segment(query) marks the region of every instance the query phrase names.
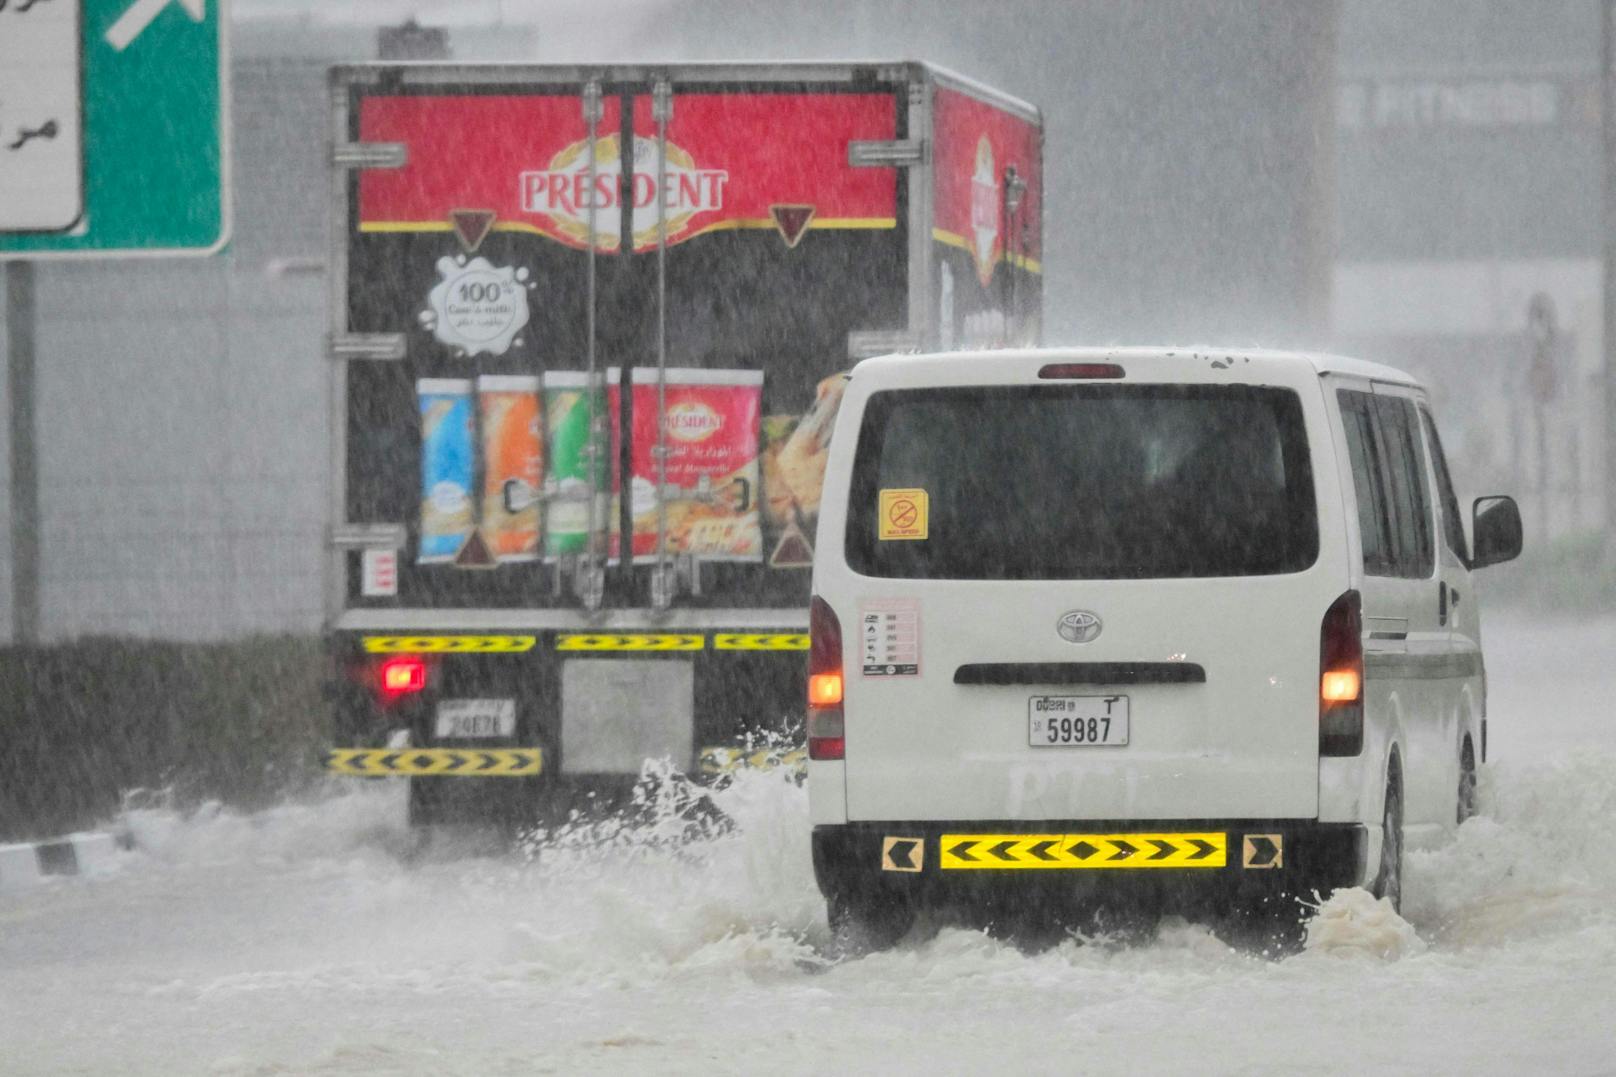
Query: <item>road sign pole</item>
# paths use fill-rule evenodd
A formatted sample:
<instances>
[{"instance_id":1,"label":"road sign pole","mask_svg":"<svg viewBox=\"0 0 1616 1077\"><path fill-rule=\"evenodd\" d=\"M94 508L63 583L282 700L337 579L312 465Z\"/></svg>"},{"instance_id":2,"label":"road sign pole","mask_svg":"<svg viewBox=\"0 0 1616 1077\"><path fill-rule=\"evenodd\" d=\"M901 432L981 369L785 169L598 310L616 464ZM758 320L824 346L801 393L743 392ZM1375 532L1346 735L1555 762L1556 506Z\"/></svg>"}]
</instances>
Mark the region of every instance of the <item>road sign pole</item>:
<instances>
[{"instance_id":1,"label":"road sign pole","mask_svg":"<svg viewBox=\"0 0 1616 1077\"><path fill-rule=\"evenodd\" d=\"M1603 511L1606 560L1616 565L1616 0L1606 0L1601 6L1602 35L1601 66L1601 105L1604 173L1603 228L1603 447Z\"/></svg>"},{"instance_id":2,"label":"road sign pole","mask_svg":"<svg viewBox=\"0 0 1616 1077\"><path fill-rule=\"evenodd\" d=\"M6 267L6 307L10 465L12 644L25 645L37 642L39 621L39 505L35 410L35 267L28 261L16 261Z\"/></svg>"}]
</instances>

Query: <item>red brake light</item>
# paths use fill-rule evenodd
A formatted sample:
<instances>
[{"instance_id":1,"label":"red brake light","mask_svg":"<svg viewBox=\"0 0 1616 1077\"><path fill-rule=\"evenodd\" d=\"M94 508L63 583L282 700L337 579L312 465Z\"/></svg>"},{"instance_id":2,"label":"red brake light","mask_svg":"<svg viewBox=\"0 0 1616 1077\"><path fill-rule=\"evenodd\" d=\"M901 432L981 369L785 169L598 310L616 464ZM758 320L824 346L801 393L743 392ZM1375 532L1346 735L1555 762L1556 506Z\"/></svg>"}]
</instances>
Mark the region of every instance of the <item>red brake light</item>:
<instances>
[{"instance_id":1,"label":"red brake light","mask_svg":"<svg viewBox=\"0 0 1616 1077\"><path fill-rule=\"evenodd\" d=\"M1355 756L1361 753L1363 741L1363 665L1361 601L1358 591L1348 591L1341 595L1326 612L1321 627L1320 662L1320 756Z\"/></svg>"},{"instance_id":2,"label":"red brake light","mask_svg":"<svg viewBox=\"0 0 1616 1077\"><path fill-rule=\"evenodd\" d=\"M819 596L813 596L810 606L810 640L807 727L809 759L814 760L842 760L845 752L843 701L842 638L839 621L833 610Z\"/></svg>"},{"instance_id":3,"label":"red brake light","mask_svg":"<svg viewBox=\"0 0 1616 1077\"><path fill-rule=\"evenodd\" d=\"M383 695L391 697L422 691L426 684L426 665L424 659L417 656L407 655L390 658L380 666L379 681Z\"/></svg>"},{"instance_id":4,"label":"red brake light","mask_svg":"<svg viewBox=\"0 0 1616 1077\"><path fill-rule=\"evenodd\" d=\"M1044 365L1038 372L1038 378L1048 380L1070 380L1120 378L1125 376L1124 369L1119 365L1111 363L1057 363Z\"/></svg>"}]
</instances>

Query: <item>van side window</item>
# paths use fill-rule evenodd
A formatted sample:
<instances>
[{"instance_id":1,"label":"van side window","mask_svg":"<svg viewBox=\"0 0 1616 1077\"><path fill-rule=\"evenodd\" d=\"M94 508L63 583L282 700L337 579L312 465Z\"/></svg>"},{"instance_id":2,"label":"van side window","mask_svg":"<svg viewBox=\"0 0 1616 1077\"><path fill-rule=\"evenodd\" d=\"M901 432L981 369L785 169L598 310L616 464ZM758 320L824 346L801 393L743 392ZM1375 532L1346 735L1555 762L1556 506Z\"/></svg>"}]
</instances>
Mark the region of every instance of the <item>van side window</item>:
<instances>
[{"instance_id":1,"label":"van side window","mask_svg":"<svg viewBox=\"0 0 1616 1077\"><path fill-rule=\"evenodd\" d=\"M1432 505L1426 480L1426 471L1413 403L1407 398L1377 395L1375 400L1379 414L1394 520L1396 576L1423 579L1431 576L1434 569L1434 547L1432 533Z\"/></svg>"},{"instance_id":2,"label":"van side window","mask_svg":"<svg viewBox=\"0 0 1616 1077\"><path fill-rule=\"evenodd\" d=\"M1445 542L1452 553L1456 555L1461 564L1469 564L1468 549L1462 519L1459 512L1459 506L1441 442L1434 420L1428 410L1421 408L1420 412L1435 473L1441 509L1441 524Z\"/></svg>"},{"instance_id":3,"label":"van side window","mask_svg":"<svg viewBox=\"0 0 1616 1077\"><path fill-rule=\"evenodd\" d=\"M1394 576L1390 541L1391 531L1388 507L1375 431L1373 400L1369 394L1340 389L1338 396L1353 477L1365 570L1369 575Z\"/></svg>"}]
</instances>

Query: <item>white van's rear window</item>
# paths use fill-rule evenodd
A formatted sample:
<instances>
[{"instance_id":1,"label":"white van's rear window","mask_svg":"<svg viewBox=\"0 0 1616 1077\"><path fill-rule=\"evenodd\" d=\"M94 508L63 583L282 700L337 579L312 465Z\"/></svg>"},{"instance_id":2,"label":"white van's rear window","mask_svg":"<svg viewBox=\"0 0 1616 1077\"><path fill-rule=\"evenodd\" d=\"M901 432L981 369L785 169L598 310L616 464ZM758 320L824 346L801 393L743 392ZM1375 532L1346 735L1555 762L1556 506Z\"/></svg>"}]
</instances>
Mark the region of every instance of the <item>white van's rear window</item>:
<instances>
[{"instance_id":1,"label":"white van's rear window","mask_svg":"<svg viewBox=\"0 0 1616 1077\"><path fill-rule=\"evenodd\" d=\"M871 395L861 423L846 535L847 564L861 574L882 577L958 579L1090 579L1248 576L1296 572L1311 566L1318 554L1317 510L1304 422L1298 396L1290 390L1251 386L1106 384L890 390ZM904 537L921 529L881 526L882 491L891 510L894 491L924 491L924 524L924 538Z\"/></svg>"}]
</instances>

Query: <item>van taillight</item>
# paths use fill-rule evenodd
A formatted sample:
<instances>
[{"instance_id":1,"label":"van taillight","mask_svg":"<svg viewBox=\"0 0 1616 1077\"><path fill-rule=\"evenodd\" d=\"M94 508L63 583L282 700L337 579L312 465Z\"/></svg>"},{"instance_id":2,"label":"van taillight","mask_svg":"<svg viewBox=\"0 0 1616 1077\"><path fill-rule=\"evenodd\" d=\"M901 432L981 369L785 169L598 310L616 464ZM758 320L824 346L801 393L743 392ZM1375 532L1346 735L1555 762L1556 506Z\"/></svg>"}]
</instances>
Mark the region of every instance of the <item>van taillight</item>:
<instances>
[{"instance_id":1,"label":"van taillight","mask_svg":"<svg viewBox=\"0 0 1616 1077\"><path fill-rule=\"evenodd\" d=\"M411 655L391 657L379 667L378 681L383 697L390 699L424 690L426 685L426 663L422 657Z\"/></svg>"},{"instance_id":2,"label":"van taillight","mask_svg":"<svg viewBox=\"0 0 1616 1077\"><path fill-rule=\"evenodd\" d=\"M842 698L842 675L838 672L811 674L809 681L809 701L812 706L824 707L840 705Z\"/></svg>"},{"instance_id":3,"label":"van taillight","mask_svg":"<svg viewBox=\"0 0 1616 1077\"><path fill-rule=\"evenodd\" d=\"M1363 663L1361 602L1359 593L1354 590L1343 593L1326 612L1321 626L1320 679L1320 729L1319 750L1321 756L1358 756L1363 748Z\"/></svg>"},{"instance_id":4,"label":"van taillight","mask_svg":"<svg viewBox=\"0 0 1616 1077\"><path fill-rule=\"evenodd\" d=\"M838 617L823 599L814 595L810 605L810 640L807 725L808 751L810 760L843 760L845 751L843 704L842 638Z\"/></svg>"}]
</instances>

